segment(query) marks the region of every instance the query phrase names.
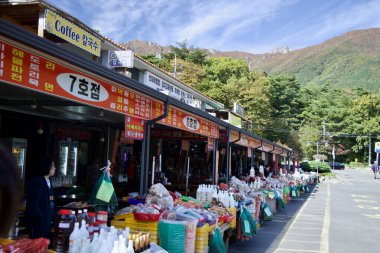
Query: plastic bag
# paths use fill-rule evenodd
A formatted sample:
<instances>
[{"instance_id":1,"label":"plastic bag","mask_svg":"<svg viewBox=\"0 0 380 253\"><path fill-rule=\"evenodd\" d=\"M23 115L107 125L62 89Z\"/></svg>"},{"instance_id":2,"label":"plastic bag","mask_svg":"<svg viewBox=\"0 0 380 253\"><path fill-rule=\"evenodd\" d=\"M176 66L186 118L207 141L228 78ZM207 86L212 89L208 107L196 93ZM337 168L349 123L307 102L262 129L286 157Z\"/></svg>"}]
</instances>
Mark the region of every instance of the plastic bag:
<instances>
[{"instance_id":1,"label":"plastic bag","mask_svg":"<svg viewBox=\"0 0 380 253\"><path fill-rule=\"evenodd\" d=\"M243 211L247 219L251 226L251 228L254 234L257 234L257 228L256 230L257 226L256 228L257 223L250 212L245 206L243 209Z\"/></svg>"},{"instance_id":2,"label":"plastic bag","mask_svg":"<svg viewBox=\"0 0 380 253\"><path fill-rule=\"evenodd\" d=\"M160 197L169 196L170 196L169 192L167 190L161 183L157 183L157 184L152 185L149 190L149 193L152 195Z\"/></svg>"},{"instance_id":3,"label":"plastic bag","mask_svg":"<svg viewBox=\"0 0 380 253\"><path fill-rule=\"evenodd\" d=\"M240 215L239 221L240 225L240 229L243 236L245 236L250 237L254 235L254 232L252 226L247 217L245 212L243 210Z\"/></svg>"},{"instance_id":4,"label":"plastic bag","mask_svg":"<svg viewBox=\"0 0 380 253\"><path fill-rule=\"evenodd\" d=\"M91 194L89 203L93 205L95 205L95 210L98 211L100 210L105 211L114 210L117 206L117 199L115 191L110 178L107 172L107 170L104 170L104 171L98 180L93 189Z\"/></svg>"},{"instance_id":5,"label":"plastic bag","mask_svg":"<svg viewBox=\"0 0 380 253\"><path fill-rule=\"evenodd\" d=\"M3 252L6 253L11 253L15 252L20 253L43 253L47 252L49 243L49 240L44 238L31 239L27 239L25 238L23 239L17 240L3 247Z\"/></svg>"},{"instance_id":6,"label":"plastic bag","mask_svg":"<svg viewBox=\"0 0 380 253\"><path fill-rule=\"evenodd\" d=\"M273 214L272 214L268 205L268 204L265 203L262 207L260 215L260 219L263 221L272 221L273 219Z\"/></svg>"},{"instance_id":7,"label":"plastic bag","mask_svg":"<svg viewBox=\"0 0 380 253\"><path fill-rule=\"evenodd\" d=\"M213 234L209 244L209 253L225 253L227 252L226 249L223 239L220 232L219 228L216 228Z\"/></svg>"}]
</instances>

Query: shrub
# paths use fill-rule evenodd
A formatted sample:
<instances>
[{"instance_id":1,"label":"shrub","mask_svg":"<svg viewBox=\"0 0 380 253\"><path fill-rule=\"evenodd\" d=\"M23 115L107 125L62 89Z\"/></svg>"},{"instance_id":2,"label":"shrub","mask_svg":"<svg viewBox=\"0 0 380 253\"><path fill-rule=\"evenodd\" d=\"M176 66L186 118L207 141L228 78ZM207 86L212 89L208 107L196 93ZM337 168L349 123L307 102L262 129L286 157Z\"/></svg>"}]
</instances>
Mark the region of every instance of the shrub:
<instances>
[{"instance_id":1,"label":"shrub","mask_svg":"<svg viewBox=\"0 0 380 253\"><path fill-rule=\"evenodd\" d=\"M305 161L301 163L300 166L304 171L312 171L316 172L317 170L317 164L318 166L318 171L319 173L323 173L330 172L330 167L327 163L321 162L318 163L314 161Z\"/></svg>"}]
</instances>

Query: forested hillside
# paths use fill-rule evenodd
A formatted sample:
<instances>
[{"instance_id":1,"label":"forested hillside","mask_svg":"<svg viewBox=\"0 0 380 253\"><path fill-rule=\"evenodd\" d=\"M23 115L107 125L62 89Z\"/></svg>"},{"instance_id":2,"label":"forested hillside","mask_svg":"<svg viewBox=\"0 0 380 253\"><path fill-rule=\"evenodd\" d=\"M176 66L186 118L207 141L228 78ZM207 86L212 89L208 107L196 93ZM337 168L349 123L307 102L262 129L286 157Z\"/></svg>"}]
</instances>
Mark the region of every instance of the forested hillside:
<instances>
[{"instance_id":1,"label":"forested hillside","mask_svg":"<svg viewBox=\"0 0 380 253\"><path fill-rule=\"evenodd\" d=\"M229 58L209 58L207 52L200 49L192 48L184 42L172 47L169 53L163 53L158 57L154 55L147 55L142 57L170 73L174 72L174 53L177 58L177 70L176 77L222 103L229 109L236 100L246 108L248 119L253 122L249 130L281 144L286 144L301 152L304 158L311 158L316 152L316 141L324 141L320 148L320 152L326 154L331 160L331 150L335 144L337 151L337 161L351 161L357 158L364 162L368 156L368 134L380 133L380 93L360 88L339 88L328 82L313 87L304 87L295 75L266 73L259 71L251 71L245 60ZM323 124L326 130L323 137Z\"/></svg>"}]
</instances>

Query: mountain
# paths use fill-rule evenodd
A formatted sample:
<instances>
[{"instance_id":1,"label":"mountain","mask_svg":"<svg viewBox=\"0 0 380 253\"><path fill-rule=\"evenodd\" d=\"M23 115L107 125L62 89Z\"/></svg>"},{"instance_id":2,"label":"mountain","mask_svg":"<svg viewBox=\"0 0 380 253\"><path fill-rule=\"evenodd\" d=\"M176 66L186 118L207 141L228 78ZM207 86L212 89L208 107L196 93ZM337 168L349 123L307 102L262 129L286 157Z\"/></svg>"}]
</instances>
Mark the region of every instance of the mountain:
<instances>
[{"instance_id":1,"label":"mountain","mask_svg":"<svg viewBox=\"0 0 380 253\"><path fill-rule=\"evenodd\" d=\"M333 87L340 88L356 88L360 87L373 91L379 91L380 87L380 28L372 28L374 29L358 30L352 31L328 40L320 44L289 52L288 48L275 49L272 53L258 54L253 54L245 52L234 51L228 52L206 49L210 57L227 57L244 59L252 70L259 71L264 71L270 74L286 74L295 75L302 85L309 87L317 86L325 84L329 84ZM123 44L128 48L134 50L138 55L166 53L170 51L170 46L165 47L151 42L133 41Z\"/></svg>"}]
</instances>

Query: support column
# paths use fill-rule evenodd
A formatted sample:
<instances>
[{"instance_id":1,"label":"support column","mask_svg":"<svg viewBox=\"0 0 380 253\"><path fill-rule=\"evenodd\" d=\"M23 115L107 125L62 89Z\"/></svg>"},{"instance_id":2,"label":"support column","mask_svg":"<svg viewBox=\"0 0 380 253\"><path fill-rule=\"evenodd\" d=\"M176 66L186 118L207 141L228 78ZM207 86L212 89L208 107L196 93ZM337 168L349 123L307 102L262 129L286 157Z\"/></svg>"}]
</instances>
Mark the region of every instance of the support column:
<instances>
[{"instance_id":1,"label":"support column","mask_svg":"<svg viewBox=\"0 0 380 253\"><path fill-rule=\"evenodd\" d=\"M151 125L150 121L145 124L145 136L142 145L141 159L140 180L140 194L141 196L148 192L149 168L150 146L150 141Z\"/></svg>"},{"instance_id":2,"label":"support column","mask_svg":"<svg viewBox=\"0 0 380 253\"><path fill-rule=\"evenodd\" d=\"M214 139L213 155L212 170L212 184L215 185L216 183L216 178L218 171L217 164L218 166L218 160L217 162L218 156L217 157L218 147L218 139Z\"/></svg>"}]
</instances>

